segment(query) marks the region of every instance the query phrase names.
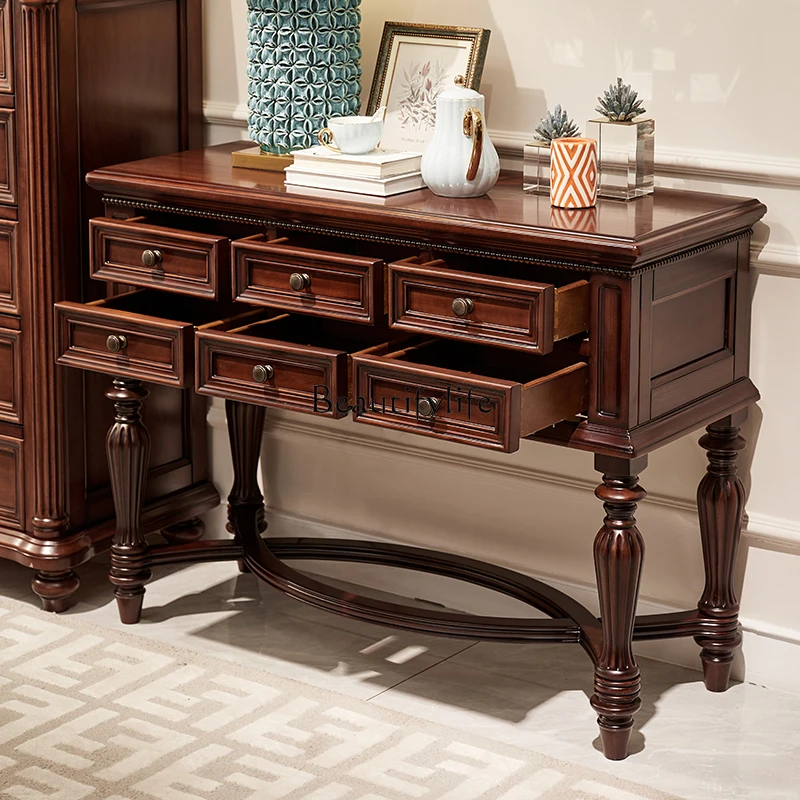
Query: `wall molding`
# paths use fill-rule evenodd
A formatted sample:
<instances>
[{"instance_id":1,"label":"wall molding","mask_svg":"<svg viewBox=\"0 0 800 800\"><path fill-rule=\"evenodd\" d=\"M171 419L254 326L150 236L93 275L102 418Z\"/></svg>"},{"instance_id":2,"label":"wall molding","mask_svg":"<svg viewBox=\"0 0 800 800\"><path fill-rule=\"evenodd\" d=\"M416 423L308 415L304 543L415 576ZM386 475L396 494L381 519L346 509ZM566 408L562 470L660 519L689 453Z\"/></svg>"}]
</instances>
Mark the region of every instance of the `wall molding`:
<instances>
[{"instance_id":1,"label":"wall molding","mask_svg":"<svg viewBox=\"0 0 800 800\"><path fill-rule=\"evenodd\" d=\"M756 153L727 153L660 147L656 151L656 168L659 175L689 180L697 180L748 183L785 188L800 188L800 159L781 159L767 158ZM247 104L204 101L204 120L209 124L246 128L248 116ZM501 155L520 158L525 144L531 141L532 134L523 132L492 129L490 134Z\"/></svg>"},{"instance_id":2,"label":"wall molding","mask_svg":"<svg viewBox=\"0 0 800 800\"><path fill-rule=\"evenodd\" d=\"M379 451L394 460L424 461L441 466L446 469L495 474L506 480L515 480L565 488L593 495L598 482L556 474L535 468L496 461L477 450L464 454L437 449L417 440L409 442L402 437L396 441L376 436L367 425L363 431L332 423L327 418L317 419L308 415L277 416L273 414L267 416L265 431L267 435L287 441L302 439L325 440L338 446L356 447ZM751 546L800 551L800 521L756 513L747 515L743 535ZM696 521L697 509L695 501L648 492L647 503L690 516ZM223 406L214 404L208 410L208 423L214 427L227 428L227 423Z\"/></svg>"}]
</instances>

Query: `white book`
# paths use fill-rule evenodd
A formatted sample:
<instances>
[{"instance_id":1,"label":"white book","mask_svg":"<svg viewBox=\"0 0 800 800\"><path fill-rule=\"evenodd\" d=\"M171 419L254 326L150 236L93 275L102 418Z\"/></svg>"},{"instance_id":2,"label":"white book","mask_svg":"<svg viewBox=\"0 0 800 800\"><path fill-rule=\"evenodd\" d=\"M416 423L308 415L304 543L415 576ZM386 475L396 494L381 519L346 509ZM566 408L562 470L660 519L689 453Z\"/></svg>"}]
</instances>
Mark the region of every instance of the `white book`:
<instances>
[{"instance_id":1,"label":"white book","mask_svg":"<svg viewBox=\"0 0 800 800\"><path fill-rule=\"evenodd\" d=\"M380 150L364 155L337 154L320 145L293 153L295 165L305 170L319 173L380 179L419 172L421 168L422 153L387 150Z\"/></svg>"},{"instance_id":2,"label":"white book","mask_svg":"<svg viewBox=\"0 0 800 800\"><path fill-rule=\"evenodd\" d=\"M299 186L369 195L382 197L386 197L424 188L425 184L420 172L404 175L381 179L375 179L308 172L295 165L286 168L286 184L292 186Z\"/></svg>"}]
</instances>

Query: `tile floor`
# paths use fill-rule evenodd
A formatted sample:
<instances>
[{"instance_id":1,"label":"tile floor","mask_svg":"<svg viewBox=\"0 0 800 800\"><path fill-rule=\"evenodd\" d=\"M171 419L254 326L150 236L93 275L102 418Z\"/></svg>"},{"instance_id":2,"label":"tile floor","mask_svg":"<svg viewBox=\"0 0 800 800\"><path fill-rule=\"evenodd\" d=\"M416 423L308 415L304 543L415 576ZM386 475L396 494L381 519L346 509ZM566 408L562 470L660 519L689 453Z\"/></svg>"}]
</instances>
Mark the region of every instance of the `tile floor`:
<instances>
[{"instance_id":1,"label":"tile floor","mask_svg":"<svg viewBox=\"0 0 800 800\"><path fill-rule=\"evenodd\" d=\"M591 690L591 667L582 649L569 645L518 646L460 642L394 631L333 616L292 601L249 575L239 575L235 564L207 564L161 571L148 587L143 621L131 632L324 687L407 713L595 768L693 800L727 799L796 800L800 797L800 698L748 684L736 684L723 696L705 692L698 672L643 659L643 703L633 741L633 753L625 762L607 762L598 751L595 719L587 701ZM118 622L103 563L97 562L81 569L80 602L69 612L93 623L117 628ZM0 559L0 594L38 604L29 589L30 571Z\"/></svg>"}]
</instances>

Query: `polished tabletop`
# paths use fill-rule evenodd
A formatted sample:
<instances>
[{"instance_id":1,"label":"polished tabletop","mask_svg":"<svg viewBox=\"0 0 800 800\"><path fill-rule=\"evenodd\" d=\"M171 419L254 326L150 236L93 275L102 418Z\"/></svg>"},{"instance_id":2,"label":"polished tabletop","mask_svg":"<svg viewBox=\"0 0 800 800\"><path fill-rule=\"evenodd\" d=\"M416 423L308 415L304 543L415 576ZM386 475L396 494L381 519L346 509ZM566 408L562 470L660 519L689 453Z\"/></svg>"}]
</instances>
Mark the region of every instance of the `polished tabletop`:
<instances>
[{"instance_id":1,"label":"polished tabletop","mask_svg":"<svg viewBox=\"0 0 800 800\"><path fill-rule=\"evenodd\" d=\"M422 244L447 245L484 252L512 252L567 264L572 263L632 270L681 250L688 250L748 229L767 211L761 203L753 199L679 190L657 189L653 195L628 202L600 198L596 208L574 211L552 208L548 196L523 193L521 172L504 172L497 186L486 197L467 199L440 198L426 188L388 198L382 198L285 185L283 173L232 167L231 151L253 146L245 142L236 142L102 168L87 175L88 183L108 196L135 199L156 204L184 207L300 225L307 224L370 238L386 238Z\"/></svg>"}]
</instances>

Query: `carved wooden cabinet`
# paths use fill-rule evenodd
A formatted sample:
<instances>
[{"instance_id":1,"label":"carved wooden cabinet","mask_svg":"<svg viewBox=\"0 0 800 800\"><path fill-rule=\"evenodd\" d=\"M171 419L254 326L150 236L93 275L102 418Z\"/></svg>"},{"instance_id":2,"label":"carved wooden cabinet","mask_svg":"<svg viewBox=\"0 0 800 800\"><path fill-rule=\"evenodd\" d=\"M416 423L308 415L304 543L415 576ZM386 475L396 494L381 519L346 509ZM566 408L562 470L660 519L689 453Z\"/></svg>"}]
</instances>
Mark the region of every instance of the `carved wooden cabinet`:
<instances>
[{"instance_id":1,"label":"carved wooden cabinet","mask_svg":"<svg viewBox=\"0 0 800 800\"><path fill-rule=\"evenodd\" d=\"M550 208L549 198L523 194L519 174L505 174L487 197L453 201L422 190L386 199L283 186L283 175L231 168L231 151L242 143L191 151L95 170L86 181L105 196L105 215L92 221L91 271L97 278L136 285L138 290L93 303L61 302L55 308L58 363L102 378L116 414L106 440L118 518L109 567L123 623L137 623L152 568L183 562L233 559L284 593L329 611L378 623L470 640L571 642L582 646L594 663L594 696L604 753L611 759L626 757L641 684L633 640L695 637L709 691L727 689L734 652L741 641L733 573L745 495L736 471L740 424L759 395L749 377L750 235L766 208L754 199L664 190L631 203L603 199L596 208L571 212ZM592 453L602 481L595 492L606 512L593 544L601 617L559 591L508 569L444 553L375 542L265 537L265 508L256 475L266 407L340 419L352 413L359 422L469 446L513 453L527 437ZM141 497L155 448L141 415L151 407L143 380L154 386L186 388L225 400L235 477L227 500L233 537L164 545L147 542ZM707 584L696 607L669 615L635 615L645 546L634 516L646 493L637 481L650 452L701 427L709 464L697 494ZM334 589L286 565L284 559L331 559L424 570L501 591L545 613L548 618L491 618L408 607Z\"/></svg>"},{"instance_id":2,"label":"carved wooden cabinet","mask_svg":"<svg viewBox=\"0 0 800 800\"><path fill-rule=\"evenodd\" d=\"M0 557L11 558L37 571L32 585L48 610L63 610L79 583L72 569L92 556L96 544L113 533L113 506L102 439L110 417L103 401L96 399L96 379L55 365L52 305L57 300L93 301L107 292L104 284L88 280L89 219L103 209L99 197L84 184L85 172L104 165L197 146L202 142L201 0L0 0ZM148 494L148 529L155 530L184 521L217 502L217 494L205 480L203 438L189 434L197 405L185 391L158 387L150 424L159 430L159 448L154 450ZM169 425L159 425L159 414L171 420Z\"/></svg>"}]
</instances>

